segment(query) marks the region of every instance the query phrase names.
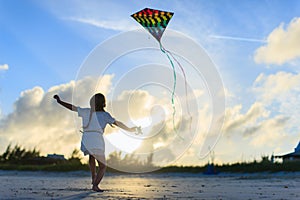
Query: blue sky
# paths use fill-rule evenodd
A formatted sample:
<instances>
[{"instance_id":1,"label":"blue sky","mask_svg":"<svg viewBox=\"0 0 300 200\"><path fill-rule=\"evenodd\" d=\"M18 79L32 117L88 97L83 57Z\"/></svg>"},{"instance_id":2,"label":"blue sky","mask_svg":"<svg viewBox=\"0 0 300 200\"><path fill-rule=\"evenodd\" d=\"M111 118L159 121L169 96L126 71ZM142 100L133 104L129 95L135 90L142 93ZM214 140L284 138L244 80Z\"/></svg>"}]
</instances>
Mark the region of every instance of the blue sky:
<instances>
[{"instance_id":1,"label":"blue sky","mask_svg":"<svg viewBox=\"0 0 300 200\"><path fill-rule=\"evenodd\" d=\"M281 23L287 23L298 14L299 1L291 1L285 3L278 1L241 1L233 4L232 1L179 1L162 3L158 1L143 1L137 2L111 1L74 1L70 4L64 0L59 2L53 1L1 1L1 44L0 51L2 64L9 63L10 69L1 77L1 82L3 113L11 111L11 105L21 91L38 85L46 89L53 85L65 82L74 78L78 68L90 51L98 44L110 37L120 32L104 27L103 28L77 22L69 19L76 18L92 18L111 21L125 20L132 26L136 25L128 15L144 7L155 7L168 10L174 10L175 16L170 24L170 28L189 34L209 51L210 55L223 73L230 72L238 82L242 81L249 85L261 71L271 72L272 70L254 64L251 58L255 49L261 44L254 42L210 38L211 35L216 35L264 40L270 32ZM228 53L219 55L220 48ZM222 59L222 66L217 62ZM238 78L246 76L252 75L247 78ZM218 50L218 56L213 52ZM236 56L242 51L243 55ZM115 9L113 13L108 12Z\"/></svg>"},{"instance_id":2,"label":"blue sky","mask_svg":"<svg viewBox=\"0 0 300 200\"><path fill-rule=\"evenodd\" d=\"M259 157L260 153L272 154L272 149L277 153L289 151L294 147L299 139L299 128L295 125L298 121L292 117L297 109L298 82L300 47L296 44L299 40L288 37L287 41L280 34L274 31L279 29L283 32L292 34L297 31L292 28L292 24L297 24L300 16L300 2L296 0L285 1L281 0L256 0L250 1L218 0L206 1L202 0L132 1L127 0L101 1L92 0L84 1L60 1L48 0L42 1L34 0L18 1L14 0L8 1L0 0L0 66L9 66L0 68L0 119L7 124L8 116L14 113L22 92L38 87L42 88L45 93L51 88L65 84L75 80L79 69L84 60L97 45L116 35L140 27L129 15L139 10L148 7L171 11L175 13L168 28L182 33L191 38L204 48L218 69L226 91L226 110L231 114L227 115L228 123L223 126L233 132L239 132L230 128L230 124L241 122L240 130L259 129L287 116L293 118L281 130L284 134L275 136L279 138L287 135L291 142L271 146L267 148L259 147L257 152L244 152L246 158ZM220 142L220 149L230 142L242 140L246 143L256 143L254 138L250 139L235 135L230 139ZM275 88L273 81L279 79L284 86L286 80L295 80L284 88L272 93L271 89ZM258 106L262 111L257 119L247 118ZM224 155L220 155L220 161L233 161L239 158L229 159ZM281 43L275 44L270 36L272 32L275 37L280 39ZM115 70L115 77L122 76L125 70ZM257 53L259 48L268 45L268 51ZM292 51L289 55L280 55L277 50L280 47L284 53ZM289 107L287 101L293 99L294 111ZM283 56L282 62L275 59ZM9 136L4 139L10 142ZM271 137L265 135L261 138ZM245 143L240 142L240 147ZM226 132L224 138L228 137Z\"/></svg>"}]
</instances>

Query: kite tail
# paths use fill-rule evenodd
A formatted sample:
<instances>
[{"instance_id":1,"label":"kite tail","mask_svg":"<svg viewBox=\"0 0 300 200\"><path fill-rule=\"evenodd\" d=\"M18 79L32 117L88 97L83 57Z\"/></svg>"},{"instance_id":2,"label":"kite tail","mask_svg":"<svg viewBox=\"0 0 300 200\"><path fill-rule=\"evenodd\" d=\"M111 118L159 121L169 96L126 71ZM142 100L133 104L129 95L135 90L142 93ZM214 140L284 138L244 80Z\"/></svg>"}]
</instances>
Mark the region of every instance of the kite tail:
<instances>
[{"instance_id":1,"label":"kite tail","mask_svg":"<svg viewBox=\"0 0 300 200\"><path fill-rule=\"evenodd\" d=\"M191 130L192 116L189 109L188 98L187 85L187 81L185 72L181 64L180 63L170 51L166 49L161 45L161 48L170 55L171 55L172 59L175 60L175 61L180 68L183 74L185 83L185 99L187 111L189 118L188 116L189 126L189 130Z\"/></svg>"},{"instance_id":2,"label":"kite tail","mask_svg":"<svg viewBox=\"0 0 300 200\"><path fill-rule=\"evenodd\" d=\"M185 72L181 64L180 63L171 52L166 49L163 49L167 52L168 52L175 61L180 68L183 74L185 83L185 97L187 112L189 116L190 120L192 117L192 116L189 109L188 98L187 85L187 81Z\"/></svg>"},{"instance_id":3,"label":"kite tail","mask_svg":"<svg viewBox=\"0 0 300 200\"><path fill-rule=\"evenodd\" d=\"M169 54L162 45L161 42L159 42L161 51L166 55L169 60L173 70L174 83L173 86L172 95L172 99L171 102L172 100L173 115L172 113L173 117L173 128L175 131L176 133L175 119L176 110L174 98L175 94L176 84L177 79L176 74L175 67L172 60L169 55Z\"/></svg>"}]
</instances>

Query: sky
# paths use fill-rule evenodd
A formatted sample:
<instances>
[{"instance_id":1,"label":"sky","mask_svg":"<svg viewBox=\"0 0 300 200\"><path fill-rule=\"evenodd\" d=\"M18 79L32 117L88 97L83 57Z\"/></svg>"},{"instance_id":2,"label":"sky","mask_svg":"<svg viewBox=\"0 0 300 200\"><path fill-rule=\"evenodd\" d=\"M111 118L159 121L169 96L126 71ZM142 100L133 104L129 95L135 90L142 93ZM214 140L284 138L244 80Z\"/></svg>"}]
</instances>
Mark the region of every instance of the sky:
<instances>
[{"instance_id":1,"label":"sky","mask_svg":"<svg viewBox=\"0 0 300 200\"><path fill-rule=\"evenodd\" d=\"M80 145L80 120L75 113L65 110L52 99L53 94L58 94L65 100L83 107L87 106L90 97L96 90L106 94L108 103L107 109L115 117L131 125L141 125L144 130L144 136L131 136L118 129L107 128L106 136L108 152L113 151L110 143L121 151L143 155L154 151L154 160L168 164L189 165L202 165L213 157L207 154L199 156L201 151L208 152L208 146L216 163L231 163L259 159L265 155L281 155L293 151L300 139L300 104L298 100L300 96L300 2L296 0L255 0L251 1L217 0L208 1L200 0L133 1L115 0L60 1L50 0L40 1L36 0L12 1L0 0L0 153L5 150L8 144L18 144L28 148L38 148L43 155L50 153L58 153L70 156L71 152ZM182 51L181 62L186 70L189 87L188 93L194 95L188 99L193 114L192 130L187 128L188 124L184 101L184 80L178 68L178 100L175 104L178 111L175 122L180 125L181 136L174 132L172 120L172 106L170 102L170 91L173 81L172 70L168 61L163 53L159 51L159 45L130 15L146 7L175 12L165 32L161 42L173 50ZM224 110L221 122L213 124L214 110L213 93L210 89L214 87L213 76L218 72L224 91ZM183 57L188 57L204 63L210 58L208 76L195 75L188 61L184 61ZM126 53L109 63L110 56L134 45L137 50L141 45L144 49ZM199 55L184 41L194 41L202 51ZM213 132L215 126L221 127L217 132ZM138 38L134 38L134 31L138 31ZM143 45L152 47L146 50ZM93 71L87 70L92 65ZM183 43L178 42L184 37ZM184 142L178 139L184 137Z\"/></svg>"}]
</instances>

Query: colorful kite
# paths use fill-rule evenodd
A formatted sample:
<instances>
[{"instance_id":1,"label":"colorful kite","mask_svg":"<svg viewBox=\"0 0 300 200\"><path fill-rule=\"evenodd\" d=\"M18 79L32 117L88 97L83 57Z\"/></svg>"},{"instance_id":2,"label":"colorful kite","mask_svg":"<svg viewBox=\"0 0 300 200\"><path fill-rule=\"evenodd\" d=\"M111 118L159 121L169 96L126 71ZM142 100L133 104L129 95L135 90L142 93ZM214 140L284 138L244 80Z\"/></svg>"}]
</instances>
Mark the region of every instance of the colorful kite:
<instances>
[{"instance_id":1,"label":"colorful kite","mask_svg":"<svg viewBox=\"0 0 300 200\"><path fill-rule=\"evenodd\" d=\"M144 9L131 15L134 19L150 32L153 36L154 37L160 42L162 35L164 32L168 24L174 13L170 12L163 11L146 8Z\"/></svg>"},{"instance_id":2,"label":"colorful kite","mask_svg":"<svg viewBox=\"0 0 300 200\"><path fill-rule=\"evenodd\" d=\"M164 48L161 42L161 38L169 22L174 14L173 12L169 12L165 11L150 9L151 8L146 8L133 14L131 16L146 29L159 43L161 51L166 55L172 65L173 71L174 82L172 94L173 119L173 126L174 124L174 119L176 111L175 106L174 98L176 86L176 73L174 65L172 59L174 60L175 60L177 64L180 68L184 76L185 83L186 103L187 109L189 116L191 116L189 110L189 108L187 98L187 86L186 75L182 66L171 52ZM174 125L174 128L176 131L175 127ZM172 58L171 60L170 55Z\"/></svg>"}]
</instances>

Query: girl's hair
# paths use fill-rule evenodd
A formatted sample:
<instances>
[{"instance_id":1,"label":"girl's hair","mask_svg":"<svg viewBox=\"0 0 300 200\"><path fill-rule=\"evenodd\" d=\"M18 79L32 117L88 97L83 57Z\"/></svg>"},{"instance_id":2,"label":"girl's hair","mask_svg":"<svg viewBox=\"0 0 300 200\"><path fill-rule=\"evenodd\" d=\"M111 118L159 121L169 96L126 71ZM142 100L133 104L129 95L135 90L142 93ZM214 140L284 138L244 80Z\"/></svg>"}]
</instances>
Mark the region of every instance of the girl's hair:
<instances>
[{"instance_id":1,"label":"girl's hair","mask_svg":"<svg viewBox=\"0 0 300 200\"><path fill-rule=\"evenodd\" d=\"M93 112L98 111L105 111L104 108L106 106L105 103L105 98L103 94L99 93L98 93L94 95L93 95L90 100L90 105L91 109Z\"/></svg>"},{"instance_id":2,"label":"girl's hair","mask_svg":"<svg viewBox=\"0 0 300 200\"><path fill-rule=\"evenodd\" d=\"M106 106L105 101L105 96L103 94L99 93L98 93L94 95L93 95L90 100L90 105L91 109L88 123L85 127L84 125L83 128L87 128L89 126L93 112L102 111L104 112L105 111L104 108Z\"/></svg>"}]
</instances>

